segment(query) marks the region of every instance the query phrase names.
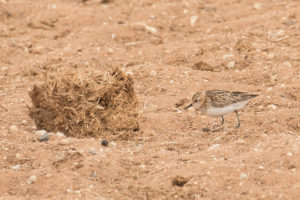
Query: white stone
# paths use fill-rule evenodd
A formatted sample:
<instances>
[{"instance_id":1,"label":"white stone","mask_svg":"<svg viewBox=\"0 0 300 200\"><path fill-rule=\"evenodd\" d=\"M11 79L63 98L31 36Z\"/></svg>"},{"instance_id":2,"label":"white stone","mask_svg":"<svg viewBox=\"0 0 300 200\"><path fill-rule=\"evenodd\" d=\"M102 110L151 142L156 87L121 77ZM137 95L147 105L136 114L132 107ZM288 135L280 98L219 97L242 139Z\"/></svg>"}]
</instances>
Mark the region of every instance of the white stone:
<instances>
[{"instance_id":1,"label":"white stone","mask_svg":"<svg viewBox=\"0 0 300 200\"><path fill-rule=\"evenodd\" d=\"M142 165L141 163L140 168L145 169L146 167L143 163Z\"/></svg>"},{"instance_id":2,"label":"white stone","mask_svg":"<svg viewBox=\"0 0 300 200\"><path fill-rule=\"evenodd\" d=\"M18 128L14 125L10 126L9 129L10 133L17 133L18 132Z\"/></svg>"},{"instance_id":3,"label":"white stone","mask_svg":"<svg viewBox=\"0 0 300 200\"><path fill-rule=\"evenodd\" d=\"M267 106L268 108L272 108L274 111L277 107L277 106L273 104Z\"/></svg>"},{"instance_id":4,"label":"white stone","mask_svg":"<svg viewBox=\"0 0 300 200\"><path fill-rule=\"evenodd\" d=\"M47 178L51 178L53 175L49 173L47 174L46 175Z\"/></svg>"},{"instance_id":5,"label":"white stone","mask_svg":"<svg viewBox=\"0 0 300 200\"><path fill-rule=\"evenodd\" d=\"M254 2L253 7L257 10L261 9L262 5L263 4L255 3Z\"/></svg>"},{"instance_id":6,"label":"white stone","mask_svg":"<svg viewBox=\"0 0 300 200\"><path fill-rule=\"evenodd\" d=\"M257 167L262 170L263 169L265 168L262 166Z\"/></svg>"},{"instance_id":7,"label":"white stone","mask_svg":"<svg viewBox=\"0 0 300 200\"><path fill-rule=\"evenodd\" d=\"M217 148L218 149L220 145L221 144L216 144L212 145L211 147L209 147L208 151L209 149L209 151Z\"/></svg>"},{"instance_id":8,"label":"white stone","mask_svg":"<svg viewBox=\"0 0 300 200\"><path fill-rule=\"evenodd\" d=\"M193 26L194 26L198 19L198 18L197 14L196 16L192 16L190 19L190 25Z\"/></svg>"},{"instance_id":9,"label":"white stone","mask_svg":"<svg viewBox=\"0 0 300 200\"><path fill-rule=\"evenodd\" d=\"M124 74L128 75L133 76L133 72L131 71L129 71Z\"/></svg>"},{"instance_id":10,"label":"white stone","mask_svg":"<svg viewBox=\"0 0 300 200\"><path fill-rule=\"evenodd\" d=\"M112 48L109 48L108 51L108 53L112 54L114 51Z\"/></svg>"},{"instance_id":11,"label":"white stone","mask_svg":"<svg viewBox=\"0 0 300 200\"><path fill-rule=\"evenodd\" d=\"M289 152L288 151L287 156L292 156L292 154L293 153Z\"/></svg>"},{"instance_id":12,"label":"white stone","mask_svg":"<svg viewBox=\"0 0 300 200\"><path fill-rule=\"evenodd\" d=\"M157 74L158 73L154 70L152 70L152 72L151 70L149 74L152 76L156 76Z\"/></svg>"},{"instance_id":13,"label":"white stone","mask_svg":"<svg viewBox=\"0 0 300 200\"><path fill-rule=\"evenodd\" d=\"M9 68L5 66L6 67L2 67L1 70L1 71L5 71Z\"/></svg>"},{"instance_id":14,"label":"white stone","mask_svg":"<svg viewBox=\"0 0 300 200\"><path fill-rule=\"evenodd\" d=\"M20 166L20 165L17 164L17 165L11 167L11 169L15 170L19 170Z\"/></svg>"},{"instance_id":15,"label":"white stone","mask_svg":"<svg viewBox=\"0 0 300 200\"><path fill-rule=\"evenodd\" d=\"M41 136L47 133L47 131L45 130L37 130L39 131L35 131L35 133L36 135Z\"/></svg>"},{"instance_id":16,"label":"white stone","mask_svg":"<svg viewBox=\"0 0 300 200\"><path fill-rule=\"evenodd\" d=\"M248 177L246 173L241 173L240 176L241 179L247 179Z\"/></svg>"},{"instance_id":17,"label":"white stone","mask_svg":"<svg viewBox=\"0 0 300 200\"><path fill-rule=\"evenodd\" d=\"M56 134L57 137L61 138L65 137L64 133L58 132Z\"/></svg>"},{"instance_id":18,"label":"white stone","mask_svg":"<svg viewBox=\"0 0 300 200\"><path fill-rule=\"evenodd\" d=\"M234 61L230 61L227 65L227 68L234 68L235 64L235 62Z\"/></svg>"},{"instance_id":19,"label":"white stone","mask_svg":"<svg viewBox=\"0 0 300 200\"><path fill-rule=\"evenodd\" d=\"M96 186L93 185L89 185L89 188L92 189Z\"/></svg>"},{"instance_id":20,"label":"white stone","mask_svg":"<svg viewBox=\"0 0 300 200\"><path fill-rule=\"evenodd\" d=\"M270 53L269 55L268 53L268 58L271 59L275 57L274 53Z\"/></svg>"},{"instance_id":21,"label":"white stone","mask_svg":"<svg viewBox=\"0 0 300 200\"><path fill-rule=\"evenodd\" d=\"M29 177L26 182L27 184L31 184L36 182L37 181L37 177L34 175L33 175Z\"/></svg>"},{"instance_id":22,"label":"white stone","mask_svg":"<svg viewBox=\"0 0 300 200\"><path fill-rule=\"evenodd\" d=\"M225 60L229 58L231 58L235 55L231 54L227 54L223 56L222 59Z\"/></svg>"},{"instance_id":23,"label":"white stone","mask_svg":"<svg viewBox=\"0 0 300 200\"><path fill-rule=\"evenodd\" d=\"M110 142L110 145L115 148L116 147L116 143L114 142Z\"/></svg>"},{"instance_id":24,"label":"white stone","mask_svg":"<svg viewBox=\"0 0 300 200\"><path fill-rule=\"evenodd\" d=\"M75 193L77 194L81 194L81 191L80 190L76 190Z\"/></svg>"}]
</instances>

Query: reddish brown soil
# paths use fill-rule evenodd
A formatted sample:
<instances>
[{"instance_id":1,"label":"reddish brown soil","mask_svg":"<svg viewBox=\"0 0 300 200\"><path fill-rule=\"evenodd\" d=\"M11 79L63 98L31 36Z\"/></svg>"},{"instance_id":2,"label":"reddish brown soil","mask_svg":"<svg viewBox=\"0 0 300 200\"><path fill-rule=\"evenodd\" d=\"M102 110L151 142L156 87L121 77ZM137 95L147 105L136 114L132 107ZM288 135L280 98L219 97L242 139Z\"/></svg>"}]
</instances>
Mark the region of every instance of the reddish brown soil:
<instances>
[{"instance_id":1,"label":"reddish brown soil","mask_svg":"<svg viewBox=\"0 0 300 200\"><path fill-rule=\"evenodd\" d=\"M0 199L280 199L300 199L300 40L300 2L296 0L229 0L190 0L115 0L104 4L97 0L42 0L26 1L0 0L0 171ZM28 93L33 84L41 84L46 71L57 73L68 68L89 68L102 73L115 66L121 66L125 71L133 74L138 99L144 105L140 132L130 141L118 140L109 142L108 147L101 147L101 138L60 138L52 134L48 142L38 142L35 125L28 116L27 106L31 105ZM209 89L220 89L246 91L261 94L240 111L241 127L235 130L235 114L226 115L224 129L214 132L202 132L202 128L218 123L220 119L202 116L191 110L182 112L174 106L183 99L190 99L194 92ZM172 184L174 177L189 181L181 187ZM11 124L18 127L18 132L8 131ZM29 184L28 178L36 175L36 182ZM194 15L198 17L193 26Z\"/></svg>"}]
</instances>

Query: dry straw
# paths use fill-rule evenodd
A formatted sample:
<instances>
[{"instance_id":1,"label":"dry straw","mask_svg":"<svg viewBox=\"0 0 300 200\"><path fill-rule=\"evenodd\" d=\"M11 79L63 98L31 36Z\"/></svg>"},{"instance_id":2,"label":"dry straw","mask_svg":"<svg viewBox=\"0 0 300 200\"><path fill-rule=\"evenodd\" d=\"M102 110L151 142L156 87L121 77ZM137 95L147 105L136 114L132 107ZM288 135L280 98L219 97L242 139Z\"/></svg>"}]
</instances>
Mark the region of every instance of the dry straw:
<instances>
[{"instance_id":1,"label":"dry straw","mask_svg":"<svg viewBox=\"0 0 300 200\"><path fill-rule=\"evenodd\" d=\"M29 93L33 106L29 108L29 115L35 122L37 128L55 132L59 131L65 133L66 135L75 137L98 136L109 138L120 137L124 139L128 139L133 136L134 132L139 129L139 105L133 87L133 81L130 76L125 75L118 67L110 73L102 74L87 73L71 70L65 72L59 75L47 75L44 84L40 86L34 85L33 89Z\"/></svg>"}]
</instances>

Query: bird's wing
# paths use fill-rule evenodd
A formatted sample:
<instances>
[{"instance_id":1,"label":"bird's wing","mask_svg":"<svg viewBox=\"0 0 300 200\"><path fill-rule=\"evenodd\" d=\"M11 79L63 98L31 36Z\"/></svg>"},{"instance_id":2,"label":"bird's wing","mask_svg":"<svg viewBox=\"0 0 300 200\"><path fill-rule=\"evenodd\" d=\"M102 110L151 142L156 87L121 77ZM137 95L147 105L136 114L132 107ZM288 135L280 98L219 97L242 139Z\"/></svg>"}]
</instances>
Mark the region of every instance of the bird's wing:
<instances>
[{"instance_id":1,"label":"bird's wing","mask_svg":"<svg viewBox=\"0 0 300 200\"><path fill-rule=\"evenodd\" d=\"M239 102L248 100L257 96L259 96L255 94L251 94L244 92L235 92L220 90L210 90L206 92L207 99L208 98L209 98L212 105L212 106L217 107L222 107L226 106Z\"/></svg>"}]
</instances>

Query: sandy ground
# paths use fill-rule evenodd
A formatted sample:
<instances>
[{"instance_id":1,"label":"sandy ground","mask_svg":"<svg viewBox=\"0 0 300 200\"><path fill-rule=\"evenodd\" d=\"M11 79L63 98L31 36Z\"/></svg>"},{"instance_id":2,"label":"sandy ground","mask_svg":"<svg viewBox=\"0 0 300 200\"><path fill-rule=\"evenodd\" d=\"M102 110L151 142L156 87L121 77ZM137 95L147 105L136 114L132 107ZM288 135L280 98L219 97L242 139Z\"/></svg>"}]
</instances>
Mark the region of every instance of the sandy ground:
<instances>
[{"instance_id":1,"label":"sandy ground","mask_svg":"<svg viewBox=\"0 0 300 200\"><path fill-rule=\"evenodd\" d=\"M296 0L228 0L173 0L116 0L102 3L98 0L16 0L0 0L0 199L202 199L300 199L300 50L300 2ZM28 93L34 84L41 84L46 71L57 73L68 68L89 68L99 72L107 71L117 65L133 76L138 99L144 105L140 131L129 141L120 140L110 141L108 147L101 147L101 138L62 138L51 133L49 142L39 142L34 123L28 116L27 106L32 105ZM235 130L236 119L234 114L226 115L224 128L215 132L202 132L203 128L219 123L221 119L202 116L191 110L185 111L177 104L188 99L198 90L220 89L246 91L261 94L240 111L241 127ZM173 186L171 181L177 176L183 177L187 182L183 187ZM12 125L18 128L9 130Z\"/></svg>"}]
</instances>

